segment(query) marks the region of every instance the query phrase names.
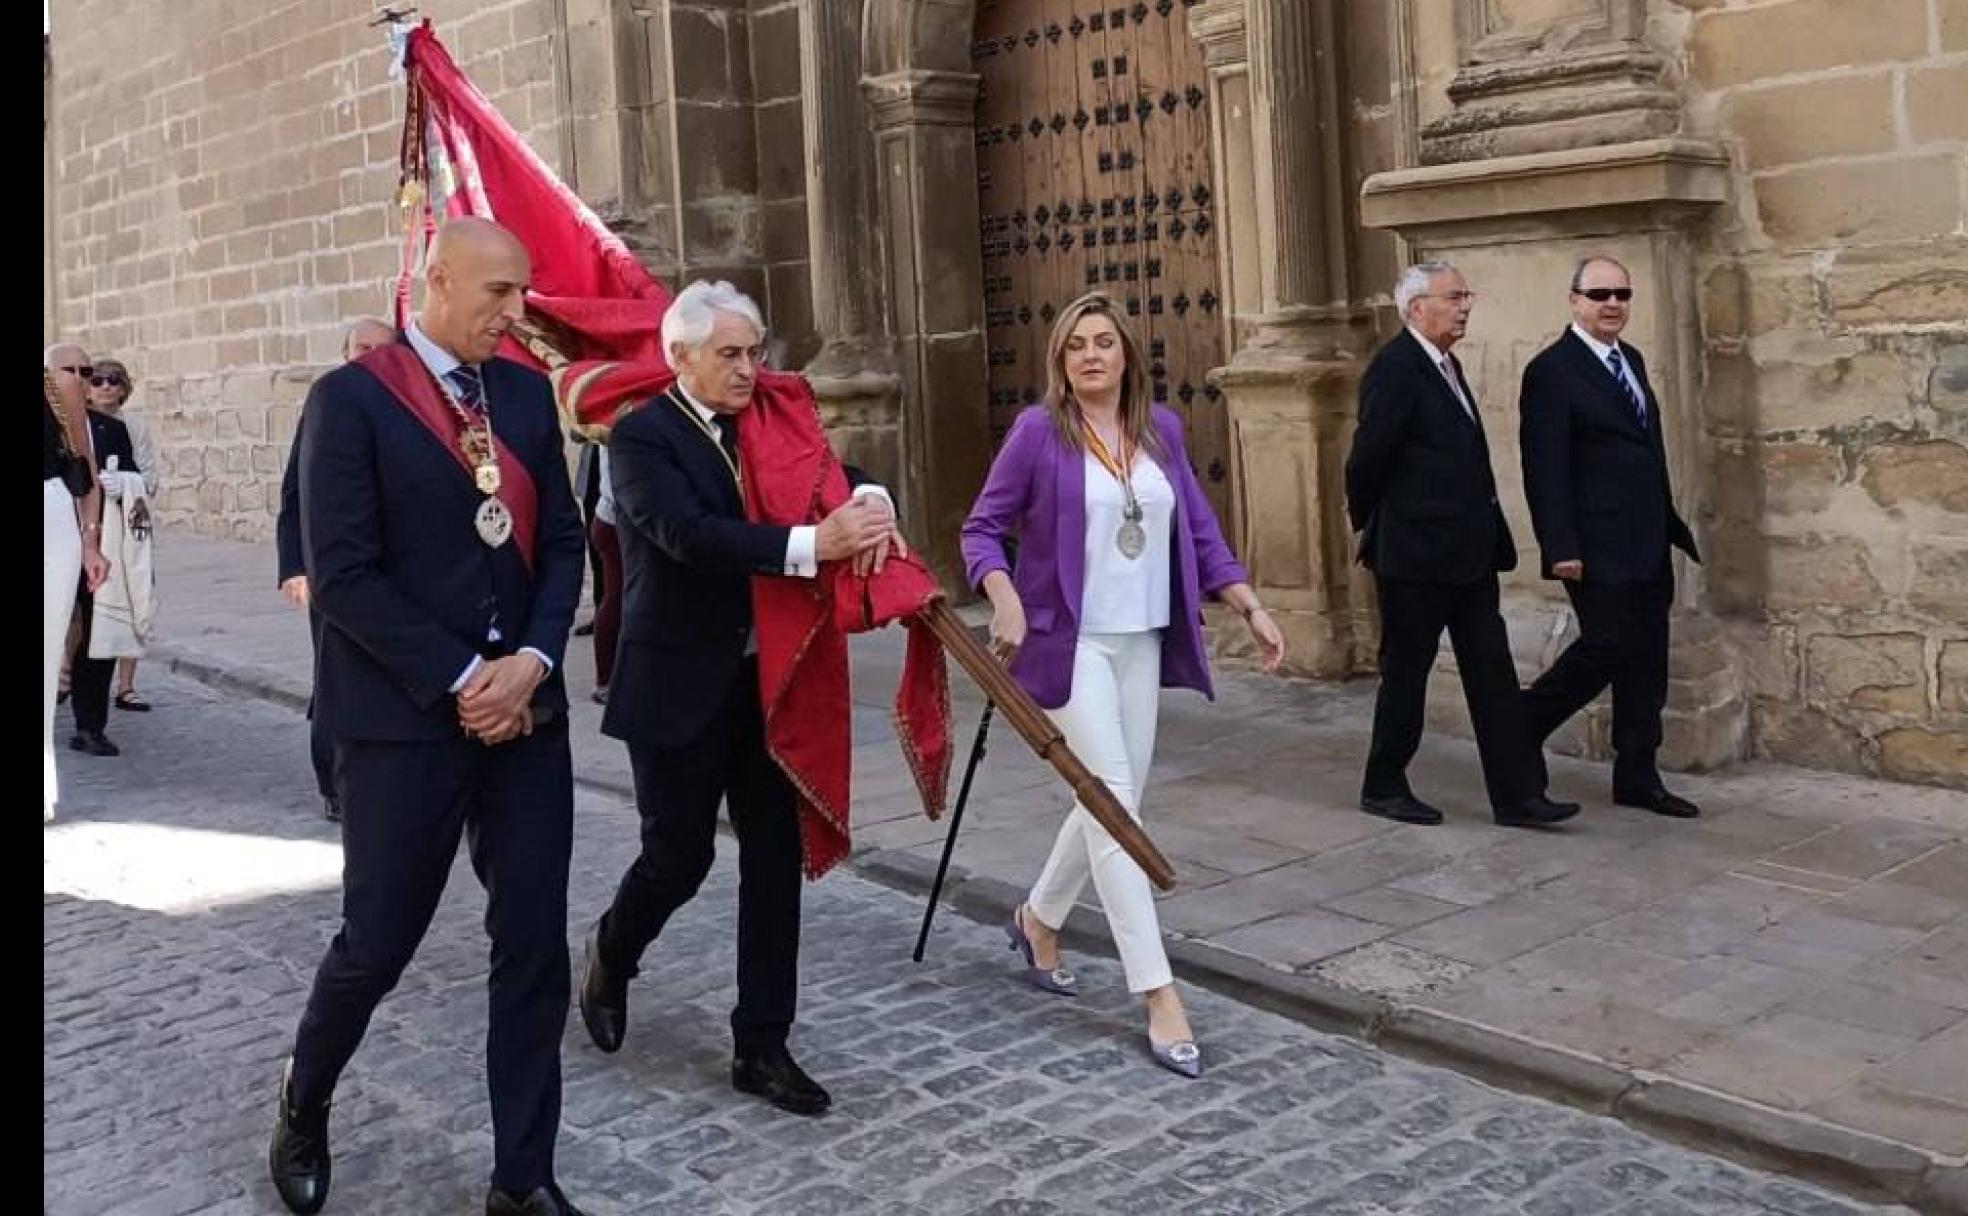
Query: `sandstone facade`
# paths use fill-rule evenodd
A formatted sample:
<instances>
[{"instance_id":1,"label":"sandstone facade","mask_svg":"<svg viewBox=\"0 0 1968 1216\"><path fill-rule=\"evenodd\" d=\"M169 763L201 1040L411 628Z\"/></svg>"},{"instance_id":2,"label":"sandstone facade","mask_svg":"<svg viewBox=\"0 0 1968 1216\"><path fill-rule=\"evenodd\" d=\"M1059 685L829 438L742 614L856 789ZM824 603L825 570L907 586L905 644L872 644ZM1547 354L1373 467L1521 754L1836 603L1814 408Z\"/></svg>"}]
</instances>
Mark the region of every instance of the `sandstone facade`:
<instances>
[{"instance_id":1,"label":"sandstone facade","mask_svg":"<svg viewBox=\"0 0 1968 1216\"><path fill-rule=\"evenodd\" d=\"M469 75L661 277L729 276L768 306L781 365L807 368L844 448L897 487L939 570L951 577L950 539L989 458L987 262L978 192L979 4L1031 13L1034 41L1071 16L1162 23L1201 45L1206 70L1186 105L1204 111L1225 358L1209 382L1230 437L1228 528L1290 632L1300 673L1334 678L1370 672L1376 626L1370 583L1352 563L1338 484L1361 360L1395 325L1385 289L1404 257L1443 253L1463 263L1483 296L1464 355L1483 400L1507 507L1529 552L1514 430L1518 370L1565 322L1564 275L1581 252L1610 250L1633 267L1640 292L1633 329L1664 397L1676 491L1709 560L1681 567L1669 749L1678 764L1708 767L1751 754L1968 788L1968 0L1185 0L1073 6L1036 0L432 0L422 7ZM385 312L399 253L393 195L400 97L368 2L187 0L137 16L108 0L56 0L48 52L45 330L126 358L164 452L163 517L213 535L265 536L297 406L355 313ZM1506 582L1513 639L1527 675L1564 644L1571 623L1562 599L1528 567ZM1580 722L1565 745L1603 752L1604 706ZM1438 709L1451 722L1460 702L1446 670Z\"/></svg>"}]
</instances>

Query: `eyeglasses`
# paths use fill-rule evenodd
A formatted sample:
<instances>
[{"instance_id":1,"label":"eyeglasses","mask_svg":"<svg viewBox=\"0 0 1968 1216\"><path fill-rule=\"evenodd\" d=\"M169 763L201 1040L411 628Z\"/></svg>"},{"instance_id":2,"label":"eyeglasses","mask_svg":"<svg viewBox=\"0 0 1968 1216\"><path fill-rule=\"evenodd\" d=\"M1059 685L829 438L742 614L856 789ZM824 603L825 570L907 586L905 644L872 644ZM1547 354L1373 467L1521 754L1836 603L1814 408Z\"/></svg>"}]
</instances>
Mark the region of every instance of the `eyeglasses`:
<instances>
[{"instance_id":1,"label":"eyeglasses","mask_svg":"<svg viewBox=\"0 0 1968 1216\"><path fill-rule=\"evenodd\" d=\"M86 380L94 376L94 369L92 365L85 364L81 365L57 365L53 370L62 371Z\"/></svg>"},{"instance_id":2,"label":"eyeglasses","mask_svg":"<svg viewBox=\"0 0 1968 1216\"><path fill-rule=\"evenodd\" d=\"M1589 300L1598 303L1614 300L1622 302L1630 301L1633 295L1633 289L1629 287L1619 288L1598 288L1574 289L1574 293L1583 296Z\"/></svg>"},{"instance_id":3,"label":"eyeglasses","mask_svg":"<svg viewBox=\"0 0 1968 1216\"><path fill-rule=\"evenodd\" d=\"M87 378L90 384L95 387L123 387L125 382L122 378L113 374L88 374Z\"/></svg>"},{"instance_id":4,"label":"eyeglasses","mask_svg":"<svg viewBox=\"0 0 1968 1216\"><path fill-rule=\"evenodd\" d=\"M1477 293L1469 290L1464 290L1444 293L1427 293L1417 298L1438 298L1446 300L1453 304L1472 303L1477 299Z\"/></svg>"}]
</instances>

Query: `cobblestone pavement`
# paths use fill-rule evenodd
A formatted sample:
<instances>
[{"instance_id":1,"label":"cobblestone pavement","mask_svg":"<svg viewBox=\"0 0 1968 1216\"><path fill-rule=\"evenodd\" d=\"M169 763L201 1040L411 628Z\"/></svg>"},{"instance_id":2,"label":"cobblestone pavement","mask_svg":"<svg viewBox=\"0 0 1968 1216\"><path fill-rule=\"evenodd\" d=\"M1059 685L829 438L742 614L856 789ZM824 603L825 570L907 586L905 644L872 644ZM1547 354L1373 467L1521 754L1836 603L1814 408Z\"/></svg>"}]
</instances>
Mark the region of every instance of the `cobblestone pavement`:
<instances>
[{"instance_id":1,"label":"cobblestone pavement","mask_svg":"<svg viewBox=\"0 0 1968 1216\"><path fill-rule=\"evenodd\" d=\"M1116 963L1076 959L1086 994L1070 1002L1019 987L997 930L945 913L925 966L907 960L920 907L913 899L842 875L807 888L802 1017L794 1048L837 1097L834 1113L801 1121L731 1092L725 1075L735 885L728 840L710 882L649 955L631 994L631 1035L619 1057L600 1056L569 1017L559 1177L591 1212L1042 1216L1051 1213L1313 1214L1842 1216L1871 1209L1813 1187L1654 1141L1617 1122L1495 1090L1200 991L1188 994L1212 1070L1190 1083L1150 1065ZM97 761L62 751L63 817L44 834L44 1205L50 1216L279 1213L263 1164L274 1086L312 970L336 920L339 848L314 799L300 720L290 712L154 673L144 681L157 713L115 716L122 758ZM424 948L377 1018L336 1098L334 1213L469 1213L480 1209L492 1150L480 1055L484 1031L482 894L461 862ZM570 950L631 854L633 810L619 801L584 793L577 800Z\"/></svg>"}]
</instances>

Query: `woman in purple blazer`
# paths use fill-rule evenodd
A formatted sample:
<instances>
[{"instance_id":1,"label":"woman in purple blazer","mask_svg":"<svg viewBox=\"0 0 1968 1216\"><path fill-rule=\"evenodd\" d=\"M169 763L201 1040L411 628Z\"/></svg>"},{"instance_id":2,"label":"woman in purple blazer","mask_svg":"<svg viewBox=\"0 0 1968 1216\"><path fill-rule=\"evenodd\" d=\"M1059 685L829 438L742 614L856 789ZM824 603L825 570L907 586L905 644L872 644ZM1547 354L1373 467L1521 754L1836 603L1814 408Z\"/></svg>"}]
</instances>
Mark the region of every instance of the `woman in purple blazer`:
<instances>
[{"instance_id":1,"label":"woman in purple blazer","mask_svg":"<svg viewBox=\"0 0 1968 1216\"><path fill-rule=\"evenodd\" d=\"M1154 748L1160 686L1185 687L1212 695L1201 624L1201 599L1215 595L1241 612L1270 672L1283 660L1284 642L1227 545L1186 457L1181 419L1150 401L1142 355L1113 298L1092 292L1064 308L1048 341L1046 398L1018 416L961 531L967 578L992 601L992 645L1019 683L1052 715L1069 745L1136 818ZM1030 894L1006 928L1012 944L1024 954L1026 980L1045 991L1073 996L1077 981L1059 960L1057 936L1089 876L1099 893L1131 990L1146 997L1150 1053L1159 1064L1193 1078L1203 1066L1166 958L1147 877L1083 808L1075 803ZM1005 542L1018 541L1016 569L1006 559Z\"/></svg>"}]
</instances>

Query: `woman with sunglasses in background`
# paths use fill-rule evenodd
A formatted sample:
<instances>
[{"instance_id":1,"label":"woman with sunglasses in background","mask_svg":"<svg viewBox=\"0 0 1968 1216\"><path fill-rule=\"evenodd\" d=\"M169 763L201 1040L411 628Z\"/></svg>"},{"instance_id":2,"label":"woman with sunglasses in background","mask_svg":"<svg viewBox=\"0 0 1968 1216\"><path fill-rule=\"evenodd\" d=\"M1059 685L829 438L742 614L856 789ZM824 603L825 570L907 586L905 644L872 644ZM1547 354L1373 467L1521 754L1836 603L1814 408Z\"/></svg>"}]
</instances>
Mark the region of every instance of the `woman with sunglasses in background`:
<instances>
[{"instance_id":1,"label":"woman with sunglasses in background","mask_svg":"<svg viewBox=\"0 0 1968 1216\"><path fill-rule=\"evenodd\" d=\"M140 472L148 499L155 500L160 482L157 449L141 417L124 414L124 408L133 394L133 384L126 368L119 360L98 357L93 362L94 374L90 377L89 409L121 420L129 432L136 463L136 471ZM115 660L115 691L113 703L117 709L147 713L152 707L135 691L134 678L138 658L126 657Z\"/></svg>"},{"instance_id":2,"label":"woman with sunglasses in background","mask_svg":"<svg viewBox=\"0 0 1968 1216\"><path fill-rule=\"evenodd\" d=\"M1204 596L1219 598L1241 614L1267 673L1278 669L1285 643L1227 545L1184 450L1182 419L1151 400L1146 362L1117 302L1097 291L1068 304L1054 325L1047 349L1045 398L1018 415L961 530L967 577L992 603L991 641L1013 676L1058 725L1069 747L1137 819L1154 747L1161 686L1186 687L1212 695L1200 613ZM1006 930L1024 958L1026 982L1046 992L1074 996L1077 980L1059 961L1058 935L1089 877L1095 885L1131 991L1145 999L1150 1055L1160 1065L1192 1079L1203 1071L1202 1059L1170 971L1147 876L1077 803L1058 832L1041 874ZM1006 542L1019 542L1015 568L1007 559Z\"/></svg>"}]
</instances>

